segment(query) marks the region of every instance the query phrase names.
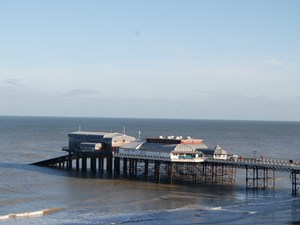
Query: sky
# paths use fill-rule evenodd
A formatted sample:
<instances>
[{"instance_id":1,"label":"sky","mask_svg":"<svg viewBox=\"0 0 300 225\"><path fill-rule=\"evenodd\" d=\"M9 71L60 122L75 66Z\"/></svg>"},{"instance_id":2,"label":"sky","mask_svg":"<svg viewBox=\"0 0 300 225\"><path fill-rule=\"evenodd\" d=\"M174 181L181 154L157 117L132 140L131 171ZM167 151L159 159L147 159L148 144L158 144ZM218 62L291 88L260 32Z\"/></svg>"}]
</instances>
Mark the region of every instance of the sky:
<instances>
[{"instance_id":1,"label":"sky","mask_svg":"<svg viewBox=\"0 0 300 225\"><path fill-rule=\"evenodd\" d=\"M237 120L263 120L300 121L300 0L180 0L156 0L146 1L140 0L112 1L90 0L2 0L0 4L0 115L39 116L121 117L142 118L222 119Z\"/></svg>"}]
</instances>

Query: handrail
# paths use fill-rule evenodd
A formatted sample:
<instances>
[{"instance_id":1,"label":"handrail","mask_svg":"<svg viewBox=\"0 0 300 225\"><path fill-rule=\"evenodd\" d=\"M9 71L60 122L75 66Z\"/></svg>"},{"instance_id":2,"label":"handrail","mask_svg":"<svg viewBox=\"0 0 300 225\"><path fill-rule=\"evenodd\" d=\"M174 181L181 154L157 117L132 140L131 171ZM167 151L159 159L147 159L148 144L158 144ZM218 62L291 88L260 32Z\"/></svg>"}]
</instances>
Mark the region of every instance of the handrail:
<instances>
[{"instance_id":1,"label":"handrail","mask_svg":"<svg viewBox=\"0 0 300 225\"><path fill-rule=\"evenodd\" d=\"M241 168L248 167L246 166L253 167L258 167L256 166L263 167L280 171L299 171L300 173L300 165L298 161L294 162L295 161L291 162L289 160L259 159L248 158L238 159L230 159L226 160L210 158L206 158L206 162L210 162L226 164L234 165Z\"/></svg>"},{"instance_id":2,"label":"handrail","mask_svg":"<svg viewBox=\"0 0 300 225\"><path fill-rule=\"evenodd\" d=\"M245 158L239 159L241 158L233 159L226 159L228 160L222 159L216 159L211 157L209 158L205 158L209 161L214 161L231 162L250 163L263 164L280 165L296 166L300 166L300 162L298 161L292 161L284 159L266 159L268 158L263 159Z\"/></svg>"}]
</instances>

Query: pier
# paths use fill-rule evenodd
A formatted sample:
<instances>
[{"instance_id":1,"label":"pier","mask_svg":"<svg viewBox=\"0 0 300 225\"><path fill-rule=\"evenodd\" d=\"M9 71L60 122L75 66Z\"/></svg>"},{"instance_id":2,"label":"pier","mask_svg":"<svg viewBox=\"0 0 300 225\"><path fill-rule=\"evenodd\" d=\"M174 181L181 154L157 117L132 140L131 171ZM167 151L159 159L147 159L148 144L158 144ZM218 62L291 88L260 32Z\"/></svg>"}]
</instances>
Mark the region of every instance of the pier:
<instances>
[{"instance_id":1,"label":"pier","mask_svg":"<svg viewBox=\"0 0 300 225\"><path fill-rule=\"evenodd\" d=\"M293 196L299 195L300 183L300 163L296 161L277 159L242 158L234 155L229 154L219 146L213 149L209 149L204 143L203 140L179 137L169 137L149 138L145 140L136 139L125 134L96 132L74 132L69 134L69 146L63 148L67 155L34 163L33 165L63 168L74 170L81 173L88 173L97 174L112 178L125 178L159 183L180 184L199 184L208 185L231 184L235 182L237 171L245 171L245 185L247 189L275 189L276 172L280 172L290 176Z\"/></svg>"}]
</instances>

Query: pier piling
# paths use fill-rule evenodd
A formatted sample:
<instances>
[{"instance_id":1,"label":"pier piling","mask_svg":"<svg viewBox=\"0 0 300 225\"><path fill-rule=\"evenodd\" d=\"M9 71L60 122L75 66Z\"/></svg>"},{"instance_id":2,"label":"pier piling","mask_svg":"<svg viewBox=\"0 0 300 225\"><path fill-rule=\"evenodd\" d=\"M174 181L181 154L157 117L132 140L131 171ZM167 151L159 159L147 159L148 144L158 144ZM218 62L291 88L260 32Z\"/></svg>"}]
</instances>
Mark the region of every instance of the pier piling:
<instances>
[{"instance_id":1,"label":"pier piling","mask_svg":"<svg viewBox=\"0 0 300 225\"><path fill-rule=\"evenodd\" d=\"M291 174L292 184L292 195L294 196L298 196L299 194L299 188L300 182L299 175L300 177L300 172L295 170L292 170Z\"/></svg>"}]
</instances>

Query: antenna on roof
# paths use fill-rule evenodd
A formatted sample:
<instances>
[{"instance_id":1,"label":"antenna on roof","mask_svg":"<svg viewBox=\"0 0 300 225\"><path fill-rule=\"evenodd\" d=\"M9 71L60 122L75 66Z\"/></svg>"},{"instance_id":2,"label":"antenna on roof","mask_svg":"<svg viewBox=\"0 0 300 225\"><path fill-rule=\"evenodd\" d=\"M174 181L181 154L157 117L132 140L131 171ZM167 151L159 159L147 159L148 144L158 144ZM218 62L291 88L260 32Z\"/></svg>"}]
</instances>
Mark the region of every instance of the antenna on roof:
<instances>
[{"instance_id":1,"label":"antenna on roof","mask_svg":"<svg viewBox=\"0 0 300 225\"><path fill-rule=\"evenodd\" d=\"M138 134L139 140L141 137L141 131L139 129Z\"/></svg>"},{"instance_id":2,"label":"antenna on roof","mask_svg":"<svg viewBox=\"0 0 300 225\"><path fill-rule=\"evenodd\" d=\"M125 141L125 138L126 134L125 136L126 128L124 125L123 130L123 141Z\"/></svg>"}]
</instances>

